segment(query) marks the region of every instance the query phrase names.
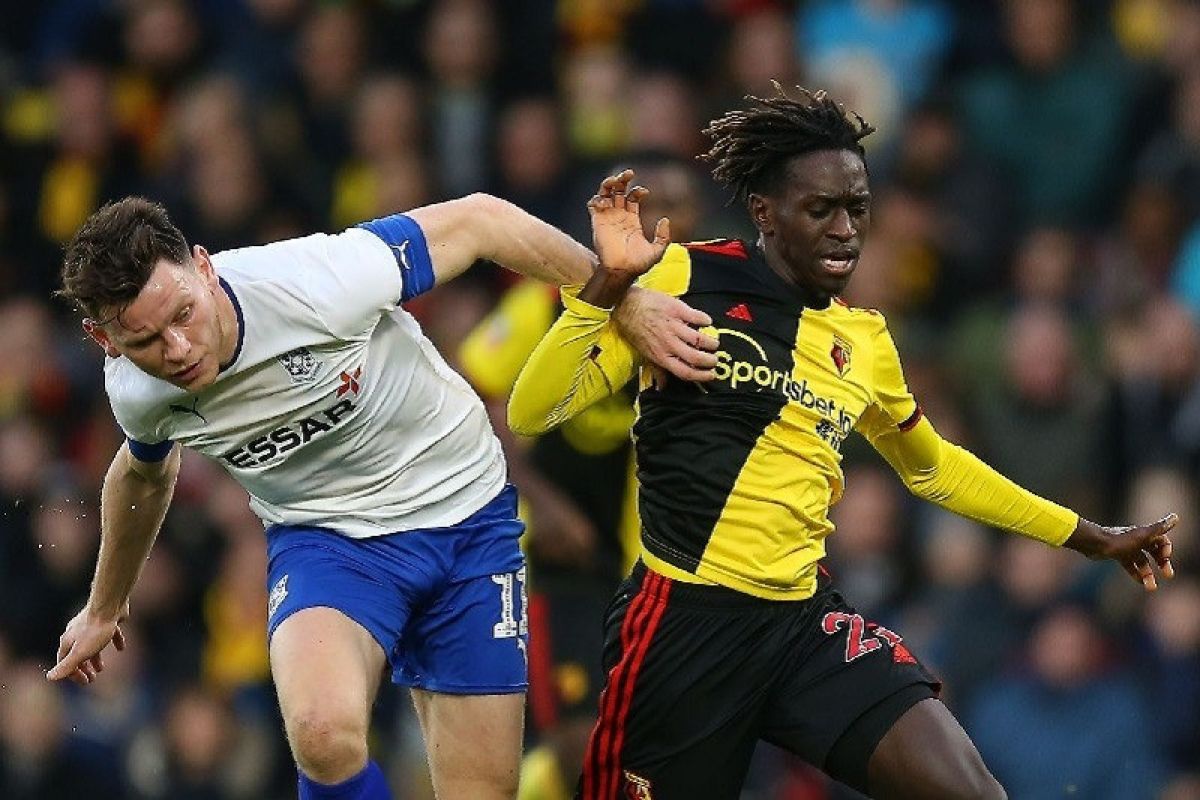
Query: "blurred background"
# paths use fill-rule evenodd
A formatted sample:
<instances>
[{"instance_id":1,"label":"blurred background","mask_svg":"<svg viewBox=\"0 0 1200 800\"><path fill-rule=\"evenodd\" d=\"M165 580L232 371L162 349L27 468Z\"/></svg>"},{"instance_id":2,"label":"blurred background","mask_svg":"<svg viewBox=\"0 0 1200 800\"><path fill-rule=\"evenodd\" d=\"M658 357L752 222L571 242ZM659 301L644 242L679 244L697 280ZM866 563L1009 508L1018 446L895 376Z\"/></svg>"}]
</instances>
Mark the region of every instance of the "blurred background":
<instances>
[{"instance_id":1,"label":"blurred background","mask_svg":"<svg viewBox=\"0 0 1200 800\"><path fill-rule=\"evenodd\" d=\"M171 512L134 595L129 647L88 690L45 682L62 626L85 599L98 542L97 497L103 473L121 439L101 388L101 351L86 342L71 309L53 299L62 245L101 202L137 192L163 201L190 241L218 250L324 230L474 191L492 192L588 241L584 202L603 173L635 163L678 239L752 235L746 220L696 163L703 124L747 95L772 92L770 81L827 89L879 129L866 141L875 197L873 234L847 298L887 314L915 393L938 428L1026 486L1104 523L1146 522L1177 510L1176 579L1149 596L1117 569L983 528L913 500L862 439L846 442L847 495L835 509L829 563L844 592L864 613L895 630L946 681L946 697L1012 798L1200 799L1200 510L1200 3L1195 0L495 0L321 2L300 0L0 0L0 795L3 799L272 800L294 796L294 776L267 676L264 536L241 491L214 464L187 455ZM548 644L531 656L533 673L524 799L555 800L572 784L598 691L596 652L604 597L628 560L627 436L628 404L554 446L506 440L530 513L534 634ZM497 354L526 352L554 317L555 296L486 264L411 306L430 336L499 409L511 381ZM400 798L430 797L417 727L402 692L382 691L373 745ZM744 797L765 800L830 800L855 796L765 744L758 751ZM556 591L590 575L593 592Z\"/></svg>"}]
</instances>

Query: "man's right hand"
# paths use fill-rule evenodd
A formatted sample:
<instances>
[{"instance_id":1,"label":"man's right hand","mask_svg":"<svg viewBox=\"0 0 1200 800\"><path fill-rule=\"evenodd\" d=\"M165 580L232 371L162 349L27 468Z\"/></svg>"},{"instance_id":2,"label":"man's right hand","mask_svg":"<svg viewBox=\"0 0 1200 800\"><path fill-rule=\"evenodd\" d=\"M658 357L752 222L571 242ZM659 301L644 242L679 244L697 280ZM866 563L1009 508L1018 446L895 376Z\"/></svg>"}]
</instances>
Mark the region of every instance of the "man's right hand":
<instances>
[{"instance_id":1,"label":"man's right hand","mask_svg":"<svg viewBox=\"0 0 1200 800\"><path fill-rule=\"evenodd\" d=\"M47 679L54 681L69 679L80 685L90 684L104 668L102 652L110 642L120 651L125 649L125 639L120 625L128 617L129 607L127 600L117 618L106 618L96 614L86 605L68 624L59 642L56 665L47 672Z\"/></svg>"}]
</instances>

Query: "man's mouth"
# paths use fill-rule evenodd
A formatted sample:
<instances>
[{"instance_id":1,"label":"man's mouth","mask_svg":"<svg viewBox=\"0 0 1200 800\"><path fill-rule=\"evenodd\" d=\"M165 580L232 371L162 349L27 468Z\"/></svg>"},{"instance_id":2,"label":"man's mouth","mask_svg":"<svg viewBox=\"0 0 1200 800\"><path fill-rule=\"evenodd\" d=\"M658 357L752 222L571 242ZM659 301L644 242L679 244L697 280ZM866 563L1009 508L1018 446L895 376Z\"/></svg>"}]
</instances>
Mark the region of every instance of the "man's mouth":
<instances>
[{"instance_id":1,"label":"man's mouth","mask_svg":"<svg viewBox=\"0 0 1200 800\"><path fill-rule=\"evenodd\" d=\"M187 381L194 377L201 362L198 360L188 367L173 374L172 377L177 380Z\"/></svg>"},{"instance_id":2,"label":"man's mouth","mask_svg":"<svg viewBox=\"0 0 1200 800\"><path fill-rule=\"evenodd\" d=\"M856 265L859 255L857 251L841 251L836 253L826 254L819 259L819 263L825 272L834 275L845 275L850 273Z\"/></svg>"}]
</instances>

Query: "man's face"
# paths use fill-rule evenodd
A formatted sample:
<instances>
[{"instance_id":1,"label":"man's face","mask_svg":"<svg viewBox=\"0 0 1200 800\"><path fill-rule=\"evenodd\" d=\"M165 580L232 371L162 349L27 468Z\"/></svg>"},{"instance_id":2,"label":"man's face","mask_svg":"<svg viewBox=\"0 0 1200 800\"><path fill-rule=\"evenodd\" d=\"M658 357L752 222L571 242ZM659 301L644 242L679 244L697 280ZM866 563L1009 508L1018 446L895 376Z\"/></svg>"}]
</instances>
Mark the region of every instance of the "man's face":
<instances>
[{"instance_id":1,"label":"man's face","mask_svg":"<svg viewBox=\"0 0 1200 800\"><path fill-rule=\"evenodd\" d=\"M834 296L844 291L855 268L870 225L870 197L866 167L859 154L848 150L823 150L796 157L789 162L779 195L751 195L750 209L769 255L773 253L794 283L821 296Z\"/></svg>"},{"instance_id":2,"label":"man's face","mask_svg":"<svg viewBox=\"0 0 1200 800\"><path fill-rule=\"evenodd\" d=\"M229 342L229 323L222 322L217 295L221 290L207 252L196 246L191 265L179 265L164 259L160 260L140 293L116 318L102 325L85 320L84 328L112 357L125 356L144 372L190 391L197 391L213 383L219 371L221 358Z\"/></svg>"}]
</instances>

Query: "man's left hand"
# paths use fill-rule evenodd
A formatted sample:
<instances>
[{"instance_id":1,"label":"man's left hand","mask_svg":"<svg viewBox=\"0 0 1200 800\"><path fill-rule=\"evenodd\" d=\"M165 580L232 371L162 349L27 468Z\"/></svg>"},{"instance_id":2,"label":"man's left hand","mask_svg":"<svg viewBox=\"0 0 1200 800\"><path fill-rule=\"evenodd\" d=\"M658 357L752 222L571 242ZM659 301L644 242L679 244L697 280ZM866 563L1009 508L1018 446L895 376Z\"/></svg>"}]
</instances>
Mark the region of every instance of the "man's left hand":
<instances>
[{"instance_id":1,"label":"man's left hand","mask_svg":"<svg viewBox=\"0 0 1200 800\"><path fill-rule=\"evenodd\" d=\"M1119 527L1104 527L1081 518L1076 529L1063 545L1095 560L1104 559L1117 561L1134 580L1142 584L1148 592L1157 588L1154 566L1166 578L1174 578L1174 570L1170 560L1172 552L1172 544L1167 534L1178 523L1178 516L1173 513L1158 521L1147 525Z\"/></svg>"}]
</instances>

